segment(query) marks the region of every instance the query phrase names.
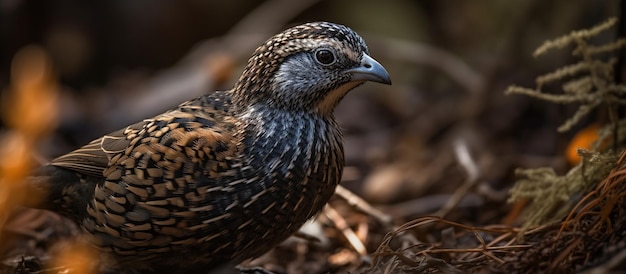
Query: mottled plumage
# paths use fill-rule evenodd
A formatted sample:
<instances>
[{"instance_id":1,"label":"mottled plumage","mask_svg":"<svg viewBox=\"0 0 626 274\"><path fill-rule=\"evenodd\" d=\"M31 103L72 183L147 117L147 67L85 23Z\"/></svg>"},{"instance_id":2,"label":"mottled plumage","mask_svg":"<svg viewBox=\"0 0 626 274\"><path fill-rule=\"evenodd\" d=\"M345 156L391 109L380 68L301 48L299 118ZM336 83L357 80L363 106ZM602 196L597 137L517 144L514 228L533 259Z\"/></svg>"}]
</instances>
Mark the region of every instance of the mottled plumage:
<instances>
[{"instance_id":1,"label":"mottled plumage","mask_svg":"<svg viewBox=\"0 0 626 274\"><path fill-rule=\"evenodd\" d=\"M44 193L46 198L42 207L64 214L82 226L94 245L123 267L139 270L174 270L182 272L208 268L227 262L236 263L262 254L291 235L308 219L318 212L332 195L341 177L344 161L341 132L332 115L333 108L349 90L366 81L390 83L388 74L381 65L369 57L366 45L360 36L343 26L322 21L293 27L271 38L254 52L233 90L214 92L182 104L177 108L99 138L81 148L55 159L48 165L37 170L31 179L31 184Z\"/></svg>"}]
</instances>

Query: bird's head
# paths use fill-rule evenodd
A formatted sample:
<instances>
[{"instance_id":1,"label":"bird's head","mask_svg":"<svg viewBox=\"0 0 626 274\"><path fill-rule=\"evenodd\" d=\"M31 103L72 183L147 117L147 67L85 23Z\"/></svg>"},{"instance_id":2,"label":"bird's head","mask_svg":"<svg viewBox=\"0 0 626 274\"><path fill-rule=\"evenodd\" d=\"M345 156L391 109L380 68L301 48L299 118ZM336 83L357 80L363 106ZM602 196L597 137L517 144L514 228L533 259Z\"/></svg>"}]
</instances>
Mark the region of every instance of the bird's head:
<instances>
[{"instance_id":1,"label":"bird's head","mask_svg":"<svg viewBox=\"0 0 626 274\"><path fill-rule=\"evenodd\" d=\"M375 60L369 56L367 45L359 35L345 26L326 22L315 22L296 26L275 35L255 50L235 88L235 103L245 106L263 104L269 107L293 111L315 112L324 115L330 115L336 105L348 91L367 81L391 84L390 78L386 70Z\"/></svg>"}]
</instances>

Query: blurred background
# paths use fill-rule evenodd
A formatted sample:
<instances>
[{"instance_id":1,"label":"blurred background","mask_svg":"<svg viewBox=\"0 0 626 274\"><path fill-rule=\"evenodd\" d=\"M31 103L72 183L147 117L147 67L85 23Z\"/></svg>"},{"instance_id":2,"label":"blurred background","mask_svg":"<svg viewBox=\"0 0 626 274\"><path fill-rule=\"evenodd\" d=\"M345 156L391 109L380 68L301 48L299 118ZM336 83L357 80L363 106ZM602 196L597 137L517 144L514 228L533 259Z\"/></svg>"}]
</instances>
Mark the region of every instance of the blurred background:
<instances>
[{"instance_id":1,"label":"blurred background","mask_svg":"<svg viewBox=\"0 0 626 274\"><path fill-rule=\"evenodd\" d=\"M392 87L369 83L349 94L336 110L336 118L344 130L347 165L343 185L391 216L398 223L438 211L468 176L454 157L455 144L465 144L478 167L478 184L447 217L473 225L517 222L508 215L507 192L514 182L513 169L520 167L552 167L562 174L571 164L566 157L567 148L576 131L607 115L597 112L571 132L557 134L556 129L576 110L576 106L556 105L519 95L506 96L503 91L512 84L533 88L537 76L572 62L570 48L533 59L532 53L543 41L598 24L611 16L619 16L619 1L518 0L448 1L302 0L168 1L164 0L138 1L48 1L0 0L0 92L0 106L14 82L19 51L36 46L48 57L53 88L57 93L58 118L51 125L51 131L37 142L36 154L44 161L68 152L102 135L166 110L182 102L214 90L231 88L255 47L275 33L302 22L323 20L347 25L362 35L369 45L371 55L387 68L393 81ZM614 29L593 38L598 44L613 40L616 34ZM375 239L366 246L371 252L377 247ZM35 107L42 103L34 96L31 103ZM7 127L6 118L1 124L4 131Z\"/></svg>"}]
</instances>

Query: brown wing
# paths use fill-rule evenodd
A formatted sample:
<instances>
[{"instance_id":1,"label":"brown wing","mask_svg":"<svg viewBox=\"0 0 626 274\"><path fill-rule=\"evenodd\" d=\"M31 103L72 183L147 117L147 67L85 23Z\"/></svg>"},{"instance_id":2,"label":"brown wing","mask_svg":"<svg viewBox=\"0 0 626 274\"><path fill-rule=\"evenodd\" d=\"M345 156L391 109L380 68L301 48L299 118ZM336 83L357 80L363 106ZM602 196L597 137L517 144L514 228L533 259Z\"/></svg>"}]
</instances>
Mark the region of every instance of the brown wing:
<instances>
[{"instance_id":1,"label":"brown wing","mask_svg":"<svg viewBox=\"0 0 626 274\"><path fill-rule=\"evenodd\" d=\"M226 92L216 92L211 95L197 98L181 104L178 109L167 112L158 116L153 119L147 119L101 137L78 149L55 159L51 161L51 165L62 167L81 174L96 177L103 177L103 173L110 163L112 157L128 149L134 139L138 140L137 134L144 134L148 132L154 131L156 127L169 123L166 128L161 128L160 132L155 132L153 138L160 138L166 129L173 129L180 122L186 119L197 119L205 123L204 133L190 133L189 136L196 134L204 134L207 141L212 142L218 141L217 136L211 132L214 130L206 130L222 120L227 112L230 105L230 95Z\"/></svg>"},{"instance_id":2,"label":"brown wing","mask_svg":"<svg viewBox=\"0 0 626 274\"><path fill-rule=\"evenodd\" d=\"M162 252L164 246L169 246L191 244L199 240L194 238L205 234L197 232L207 226L203 222L221 215L222 210L214 210L216 202L207 196L211 188L222 188L235 174L237 169L233 165L239 148L234 129L236 122L218 111L212 112L190 107L169 112L147 121L141 128L128 129L123 133L125 140L110 135L102 140L103 152L110 158L108 167L104 171L104 183L96 187L93 201L88 208L89 220L85 228L91 232L102 249L110 249L122 255L149 256L155 252ZM143 249L144 255L137 250ZM115 235L124 235L123 239Z\"/></svg>"},{"instance_id":3,"label":"brown wing","mask_svg":"<svg viewBox=\"0 0 626 274\"><path fill-rule=\"evenodd\" d=\"M135 131L142 128L149 121L143 121L132 125L99 138L80 148L57 158L51 161L51 165L61 167L86 175L96 177L103 177L103 172L109 166L110 155L123 151L128 147L130 141L127 137L127 133Z\"/></svg>"}]
</instances>

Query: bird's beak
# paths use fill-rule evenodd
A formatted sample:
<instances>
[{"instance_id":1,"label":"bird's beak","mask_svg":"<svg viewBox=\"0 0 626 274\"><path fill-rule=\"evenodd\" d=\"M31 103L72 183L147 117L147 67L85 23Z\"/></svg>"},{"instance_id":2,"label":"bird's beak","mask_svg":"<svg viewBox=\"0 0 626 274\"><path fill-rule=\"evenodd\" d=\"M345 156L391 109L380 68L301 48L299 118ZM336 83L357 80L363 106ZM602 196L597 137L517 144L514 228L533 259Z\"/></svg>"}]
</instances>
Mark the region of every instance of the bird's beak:
<instances>
[{"instance_id":1,"label":"bird's beak","mask_svg":"<svg viewBox=\"0 0 626 274\"><path fill-rule=\"evenodd\" d=\"M352 68L345 72L352 74L351 81L371 81L390 85L391 81L390 77L388 73L382 65L368 55L364 53L361 61L360 66Z\"/></svg>"}]
</instances>

